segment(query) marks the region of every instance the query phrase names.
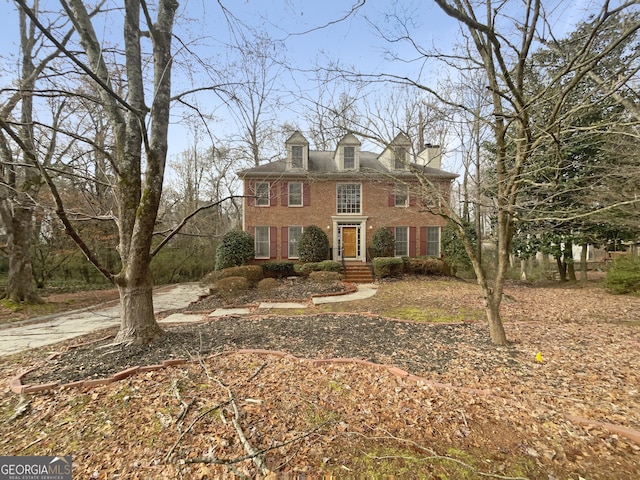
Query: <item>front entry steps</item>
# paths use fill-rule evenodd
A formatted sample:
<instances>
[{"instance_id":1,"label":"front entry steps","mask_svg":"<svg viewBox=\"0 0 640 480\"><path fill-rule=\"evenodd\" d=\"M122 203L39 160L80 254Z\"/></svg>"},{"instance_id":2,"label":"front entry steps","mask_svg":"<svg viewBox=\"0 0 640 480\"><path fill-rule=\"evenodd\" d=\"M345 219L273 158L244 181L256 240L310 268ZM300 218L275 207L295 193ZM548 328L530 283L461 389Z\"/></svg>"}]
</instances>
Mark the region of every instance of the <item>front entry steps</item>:
<instances>
[{"instance_id":1,"label":"front entry steps","mask_svg":"<svg viewBox=\"0 0 640 480\"><path fill-rule=\"evenodd\" d=\"M346 262L345 264L346 270L343 281L351 283L374 283L374 277L372 271L372 266L370 263L354 262Z\"/></svg>"}]
</instances>

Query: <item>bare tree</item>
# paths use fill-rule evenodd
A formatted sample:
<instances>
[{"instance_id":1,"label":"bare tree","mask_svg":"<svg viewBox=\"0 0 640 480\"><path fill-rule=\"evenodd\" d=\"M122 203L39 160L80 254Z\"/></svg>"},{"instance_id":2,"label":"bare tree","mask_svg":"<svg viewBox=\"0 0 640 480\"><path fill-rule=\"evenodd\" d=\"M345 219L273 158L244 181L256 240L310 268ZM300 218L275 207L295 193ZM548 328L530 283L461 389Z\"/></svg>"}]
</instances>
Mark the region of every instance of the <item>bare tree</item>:
<instances>
[{"instance_id":1,"label":"bare tree","mask_svg":"<svg viewBox=\"0 0 640 480\"><path fill-rule=\"evenodd\" d=\"M8 95L0 106L0 127L7 128L12 124L11 135L0 131L0 214L7 233L7 243L5 249L9 259L8 281L5 296L15 302L41 302L35 290L32 276L31 249L35 219L34 215L38 195L42 184L37 171L12 139L12 135L19 140L20 144L45 162L49 162L56 143L55 136L50 137L50 141L37 146L34 123L34 102L33 97L36 84L44 69L58 55L59 50L55 48L38 61L35 55L42 50L41 39L33 21L19 8L18 12L20 43L19 77L15 82L17 87L4 90ZM37 6L39 2L34 2L33 16L38 15ZM53 111L53 120L57 121L59 112ZM61 45L68 41L68 36L61 38ZM16 108L19 108L18 118L13 119Z\"/></svg>"},{"instance_id":2,"label":"bare tree","mask_svg":"<svg viewBox=\"0 0 640 480\"><path fill-rule=\"evenodd\" d=\"M19 146L30 163L35 166L50 189L56 204L56 213L64 225L67 232L79 246L87 258L101 273L119 288L121 304L121 326L115 342L128 343L148 343L163 334L154 317L152 298L153 282L149 267L152 258L151 249L154 227L161 196L166 162L171 91L172 52L171 47L173 25L178 4L173 0L159 0L154 6L143 0L133 0L125 2L123 14L122 51L127 88L123 95L119 95L113 87L113 78L119 78L120 70L108 64L103 45L96 32L85 3L79 0L61 0L64 15L71 23L84 53L66 48L53 32L40 22L25 0L15 0L19 7L55 47L59 48L74 67L80 72L79 77L88 78L96 85L97 96L96 100L113 133L113 149L109 157L115 173L115 196L117 203L118 247L122 268L118 271L111 271L105 266L75 229L54 179L35 153L33 147L4 122L2 128ZM150 59L145 56L146 44L151 48ZM154 70L149 74L145 68L148 63ZM114 10L116 15L122 10Z\"/></svg>"},{"instance_id":3,"label":"bare tree","mask_svg":"<svg viewBox=\"0 0 640 480\"><path fill-rule=\"evenodd\" d=\"M221 95L236 123L240 133L235 140L242 152L242 159L251 162L254 167L261 163L272 160L277 153L274 140L278 138L277 115L281 102L280 77L286 73L284 66L286 62L282 53L284 47L278 44L265 33L256 33L254 37L241 36L235 45L231 45L229 50L231 55L227 68L218 72L221 83L232 81Z\"/></svg>"},{"instance_id":4,"label":"bare tree","mask_svg":"<svg viewBox=\"0 0 640 480\"><path fill-rule=\"evenodd\" d=\"M523 188L523 176L531 165L533 152L562 128L562 108L571 92L578 88L597 63L615 53L617 44L640 29L640 22L630 19L624 24L624 28L616 38L602 36L609 22L637 8L636 1L623 2L613 7L607 1L591 16L589 33L581 37L581 45L572 61L563 66L534 91L527 87L527 74L532 66L532 56L539 41L550 28L551 22L545 11L541 0L533 0L524 4L513 2L494 3L490 0L472 3L461 0L436 0L437 5L460 25L467 42L460 50L450 53L434 52L422 47L411 34L407 22L398 17L401 32L393 41L408 41L424 61L433 60L440 61L449 68L459 68L465 75L471 65L483 74L491 105L491 113L488 121L492 131L493 196L495 212L495 236L497 255L495 274L490 276L463 228L463 223L453 208L442 209L439 213L453 220L472 262L478 282L484 294L490 336L493 344L504 345L507 340L500 315L500 311L518 208L519 196ZM431 93L444 102L474 115L473 108L416 79L390 74L363 75L356 72L342 72L352 78L408 84ZM532 121L532 113L544 103L548 113L541 123ZM425 179L420 179L425 187L437 195L437 189ZM609 88L624 88L628 81L620 84L608 84Z\"/></svg>"}]
</instances>

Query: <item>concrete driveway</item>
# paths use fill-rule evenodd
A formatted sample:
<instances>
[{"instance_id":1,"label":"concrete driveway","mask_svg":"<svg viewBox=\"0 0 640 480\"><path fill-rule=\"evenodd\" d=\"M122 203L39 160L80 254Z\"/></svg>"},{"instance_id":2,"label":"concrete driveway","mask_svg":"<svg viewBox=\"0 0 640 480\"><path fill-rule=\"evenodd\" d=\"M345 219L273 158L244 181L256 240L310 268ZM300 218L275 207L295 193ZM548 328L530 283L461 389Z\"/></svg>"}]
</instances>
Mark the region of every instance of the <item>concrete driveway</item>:
<instances>
[{"instance_id":1,"label":"concrete driveway","mask_svg":"<svg viewBox=\"0 0 640 480\"><path fill-rule=\"evenodd\" d=\"M1 327L0 332L0 356L5 356L29 349L53 344L102 329L119 325L119 304L116 300L112 306L98 306L78 311L57 314L39 319L31 319L27 324L8 324ZM208 292L208 288L195 283L190 283L158 288L154 293L154 309L156 313L169 310L184 308Z\"/></svg>"}]
</instances>

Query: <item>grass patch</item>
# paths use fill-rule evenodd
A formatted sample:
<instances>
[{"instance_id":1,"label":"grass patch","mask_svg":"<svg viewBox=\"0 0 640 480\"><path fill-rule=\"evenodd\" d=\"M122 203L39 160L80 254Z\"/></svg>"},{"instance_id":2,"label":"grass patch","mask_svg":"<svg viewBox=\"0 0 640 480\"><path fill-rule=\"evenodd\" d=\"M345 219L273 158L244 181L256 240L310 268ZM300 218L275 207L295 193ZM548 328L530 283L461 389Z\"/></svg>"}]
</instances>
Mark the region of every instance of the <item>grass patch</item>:
<instances>
[{"instance_id":1,"label":"grass patch","mask_svg":"<svg viewBox=\"0 0 640 480\"><path fill-rule=\"evenodd\" d=\"M382 316L406 320L410 320L420 322L451 323L469 321L479 321L483 319L483 312L480 310L464 309L460 309L456 312L453 312L449 309L430 307L421 308L415 307L399 307L380 312Z\"/></svg>"},{"instance_id":2,"label":"grass patch","mask_svg":"<svg viewBox=\"0 0 640 480\"><path fill-rule=\"evenodd\" d=\"M414 450L390 447L377 447L368 452L364 452L361 456L355 459L355 465L359 475L365 478L414 478L418 479L439 478L426 473L426 461L421 455L417 454Z\"/></svg>"}]
</instances>

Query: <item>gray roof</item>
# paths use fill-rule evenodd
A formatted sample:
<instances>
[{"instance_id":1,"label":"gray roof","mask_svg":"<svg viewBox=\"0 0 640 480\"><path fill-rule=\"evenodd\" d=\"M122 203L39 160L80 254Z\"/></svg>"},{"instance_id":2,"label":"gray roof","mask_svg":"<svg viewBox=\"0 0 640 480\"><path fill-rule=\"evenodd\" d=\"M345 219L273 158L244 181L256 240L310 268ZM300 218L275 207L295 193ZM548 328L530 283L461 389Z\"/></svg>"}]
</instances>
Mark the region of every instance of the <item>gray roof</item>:
<instances>
[{"instance_id":1,"label":"gray roof","mask_svg":"<svg viewBox=\"0 0 640 480\"><path fill-rule=\"evenodd\" d=\"M342 171L338 170L334 157L334 151L309 151L308 170L294 169L287 170L287 159L281 159L255 167L243 170L238 174L240 178L288 177L286 176L297 177L309 175L314 176L339 176L343 177L354 176L360 176L364 174L386 174L398 177L414 175L415 171L421 172L427 176L445 179L455 179L458 175L453 173L413 163L410 164L410 169L406 171L392 171L379 161L379 155L373 152L359 151L360 167L358 171L352 170Z\"/></svg>"}]
</instances>

